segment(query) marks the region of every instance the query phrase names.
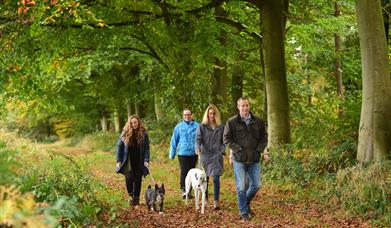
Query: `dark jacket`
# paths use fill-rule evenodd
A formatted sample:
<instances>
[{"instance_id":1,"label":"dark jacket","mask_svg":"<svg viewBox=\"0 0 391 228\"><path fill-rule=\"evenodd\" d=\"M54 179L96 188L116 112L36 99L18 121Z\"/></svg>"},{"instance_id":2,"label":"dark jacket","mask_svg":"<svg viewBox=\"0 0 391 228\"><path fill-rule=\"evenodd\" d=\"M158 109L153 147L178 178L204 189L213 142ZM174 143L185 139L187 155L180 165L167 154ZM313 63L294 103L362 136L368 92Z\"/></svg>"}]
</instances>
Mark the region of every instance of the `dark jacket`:
<instances>
[{"instance_id":1,"label":"dark jacket","mask_svg":"<svg viewBox=\"0 0 391 228\"><path fill-rule=\"evenodd\" d=\"M118 168L116 168L116 173L120 173L124 174L124 165L126 164L128 157L129 150L130 146L125 144L122 135L122 133L118 140L118 142L116 148L116 163L121 162L121 166ZM137 144L139 151L141 151L140 161L140 166L143 167L143 175L145 176L149 174L149 170L144 166L144 162L149 162L150 157L149 142L148 134L145 132L144 136L144 140L141 144Z\"/></svg>"},{"instance_id":2,"label":"dark jacket","mask_svg":"<svg viewBox=\"0 0 391 228\"><path fill-rule=\"evenodd\" d=\"M260 156L267 144L267 136L264 122L259 118L250 113L251 115L251 119L248 125L242 120L239 114L229 119L225 127L224 131L223 140L225 145L232 149L234 158L238 162L242 162L248 164L255 163L260 161Z\"/></svg>"}]
</instances>

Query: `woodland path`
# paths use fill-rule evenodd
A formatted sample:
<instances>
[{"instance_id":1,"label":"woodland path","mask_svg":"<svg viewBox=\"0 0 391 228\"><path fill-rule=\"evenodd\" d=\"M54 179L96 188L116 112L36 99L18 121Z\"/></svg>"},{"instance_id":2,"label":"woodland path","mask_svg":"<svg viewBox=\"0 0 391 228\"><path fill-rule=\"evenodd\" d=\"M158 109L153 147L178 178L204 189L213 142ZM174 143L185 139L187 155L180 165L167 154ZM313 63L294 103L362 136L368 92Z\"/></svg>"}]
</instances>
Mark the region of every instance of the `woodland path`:
<instances>
[{"instance_id":1,"label":"woodland path","mask_svg":"<svg viewBox=\"0 0 391 228\"><path fill-rule=\"evenodd\" d=\"M131 227L247 227L369 227L371 226L359 219L346 219L342 218L334 212L328 211L324 206L310 202L300 202L289 200L288 195L278 191L267 189L264 185L252 203L252 209L255 213L255 217L250 221L245 222L240 220L236 202L235 190L233 177L231 177L228 182L222 182L222 188L221 197L227 200L221 202L221 210L215 211L211 202L207 207L205 214L196 213L194 209L194 201L190 201L188 207L180 198L180 194L174 184L164 182L166 189L166 199L165 203L164 214L152 213L147 211L145 204L142 197L141 205L136 207L127 206L125 203L118 205L119 209L115 220L107 223L111 226L118 224L127 224ZM95 165L91 165L92 172L95 177L110 189L114 191L123 191L123 200L126 200L123 177L114 173L112 169L115 164L113 152L94 152L85 148L76 146L74 147L66 146L61 143L36 145L42 149L46 149L52 152L61 152L73 156L77 159L90 156L96 153L100 153L106 156ZM160 169L164 169L177 176L177 168L169 167L165 164L154 162ZM151 179L148 176L143 182L142 195L145 187ZM108 215L103 215L103 220L109 221ZM209 195L211 200L213 195ZM153 177L159 182L155 176Z\"/></svg>"}]
</instances>

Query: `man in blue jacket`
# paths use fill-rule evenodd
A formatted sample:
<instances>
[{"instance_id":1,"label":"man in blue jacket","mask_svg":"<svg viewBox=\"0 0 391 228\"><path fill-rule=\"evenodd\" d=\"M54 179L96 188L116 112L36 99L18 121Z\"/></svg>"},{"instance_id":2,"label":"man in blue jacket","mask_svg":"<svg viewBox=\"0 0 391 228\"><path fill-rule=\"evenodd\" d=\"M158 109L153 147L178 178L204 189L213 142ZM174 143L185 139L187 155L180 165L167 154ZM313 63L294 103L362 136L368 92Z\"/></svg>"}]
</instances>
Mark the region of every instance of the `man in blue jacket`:
<instances>
[{"instance_id":1,"label":"man in blue jacket","mask_svg":"<svg viewBox=\"0 0 391 228\"><path fill-rule=\"evenodd\" d=\"M173 160L177 153L180 166L180 187L183 193L183 197L185 197L185 178L187 174L190 169L195 168L197 161L197 156L195 152L195 138L196 130L199 124L196 121L192 120L192 114L191 110L187 108L183 110L183 121L179 122L174 129L173 135L172 135L170 148L169 155L169 159Z\"/></svg>"}]
</instances>

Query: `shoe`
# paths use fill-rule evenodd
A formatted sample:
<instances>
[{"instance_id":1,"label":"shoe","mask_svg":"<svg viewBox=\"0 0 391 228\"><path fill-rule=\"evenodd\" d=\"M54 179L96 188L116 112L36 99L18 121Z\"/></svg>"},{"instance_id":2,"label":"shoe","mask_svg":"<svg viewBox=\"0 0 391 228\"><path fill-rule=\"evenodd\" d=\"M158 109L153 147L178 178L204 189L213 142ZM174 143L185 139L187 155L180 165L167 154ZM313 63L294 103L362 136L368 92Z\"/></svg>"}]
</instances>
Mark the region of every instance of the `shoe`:
<instances>
[{"instance_id":1,"label":"shoe","mask_svg":"<svg viewBox=\"0 0 391 228\"><path fill-rule=\"evenodd\" d=\"M133 204L134 194L132 193L128 193L128 198L129 196L128 201L129 205L132 205Z\"/></svg>"},{"instance_id":2,"label":"shoe","mask_svg":"<svg viewBox=\"0 0 391 228\"><path fill-rule=\"evenodd\" d=\"M182 196L183 199L186 199L186 192L184 192ZM188 196L188 199L193 199L194 198L190 193Z\"/></svg>"},{"instance_id":3,"label":"shoe","mask_svg":"<svg viewBox=\"0 0 391 228\"><path fill-rule=\"evenodd\" d=\"M139 199L139 197L134 197L132 203L133 206L139 205L140 204Z\"/></svg>"},{"instance_id":4,"label":"shoe","mask_svg":"<svg viewBox=\"0 0 391 228\"><path fill-rule=\"evenodd\" d=\"M241 215L241 220L245 221L249 221L250 219L250 217L248 213L245 213Z\"/></svg>"},{"instance_id":5,"label":"shoe","mask_svg":"<svg viewBox=\"0 0 391 228\"><path fill-rule=\"evenodd\" d=\"M215 200L214 203L214 210L219 210L220 209L219 205L219 201L217 200Z\"/></svg>"},{"instance_id":6,"label":"shoe","mask_svg":"<svg viewBox=\"0 0 391 228\"><path fill-rule=\"evenodd\" d=\"M247 203L248 209L248 211L249 215L254 216L255 215L253 211L252 211L250 206L250 202Z\"/></svg>"}]
</instances>

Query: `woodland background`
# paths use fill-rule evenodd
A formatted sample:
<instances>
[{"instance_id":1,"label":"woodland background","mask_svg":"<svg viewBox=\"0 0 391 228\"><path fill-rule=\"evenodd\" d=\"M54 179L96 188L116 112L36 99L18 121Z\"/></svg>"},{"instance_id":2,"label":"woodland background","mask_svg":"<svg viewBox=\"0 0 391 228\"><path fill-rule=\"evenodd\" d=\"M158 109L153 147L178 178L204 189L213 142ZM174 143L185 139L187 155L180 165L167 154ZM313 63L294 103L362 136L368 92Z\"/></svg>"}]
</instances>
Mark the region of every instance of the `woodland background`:
<instances>
[{"instance_id":1,"label":"woodland background","mask_svg":"<svg viewBox=\"0 0 391 228\"><path fill-rule=\"evenodd\" d=\"M252 111L267 122L271 162L263 167L263 187L254 207L259 216L248 225L269 227L282 226L372 226L387 227L391 222L391 165L391 95L389 25L391 5L389 0L191 0L0 0L0 224L48 226L84 226L88 225L137 226L239 226L232 170L227 163L223 181L223 210L206 216L203 224L194 223L193 208L185 207L177 195L177 162L168 160L168 143L174 127L181 118L182 108L192 108L196 120L200 120L207 105L212 102L220 108L224 121L236 113L236 100L243 95L250 98ZM168 184L166 217L147 215L143 208L133 209L126 206L122 178L113 173L115 143L124 123L131 114L138 114L146 124L152 144L152 168L155 179ZM146 178L143 185L151 182Z\"/></svg>"}]
</instances>

